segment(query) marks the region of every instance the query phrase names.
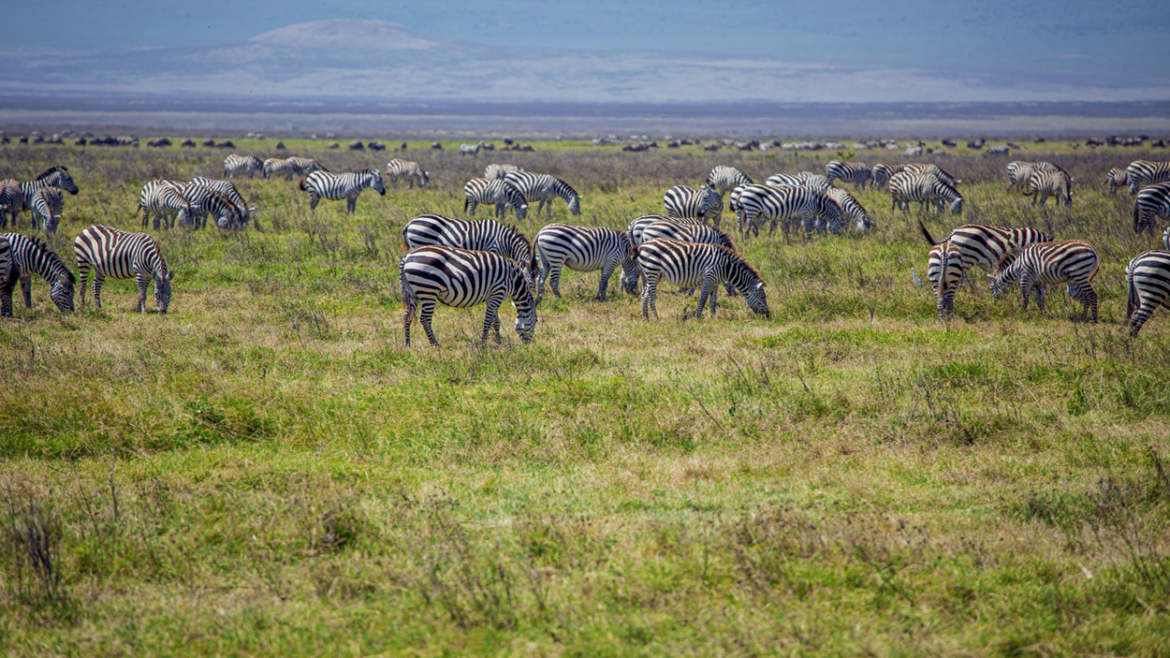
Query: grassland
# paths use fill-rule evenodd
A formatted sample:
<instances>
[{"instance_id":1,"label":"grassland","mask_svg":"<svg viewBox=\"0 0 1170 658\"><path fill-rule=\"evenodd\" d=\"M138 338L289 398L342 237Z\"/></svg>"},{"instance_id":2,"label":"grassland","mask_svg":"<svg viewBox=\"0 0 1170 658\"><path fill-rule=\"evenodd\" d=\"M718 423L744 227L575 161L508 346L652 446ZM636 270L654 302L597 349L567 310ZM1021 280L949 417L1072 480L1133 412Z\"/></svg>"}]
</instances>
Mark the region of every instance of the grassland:
<instances>
[{"instance_id":1,"label":"grassland","mask_svg":"<svg viewBox=\"0 0 1170 658\"><path fill-rule=\"evenodd\" d=\"M1077 178L1074 210L1039 211L1003 191L1003 159L964 155L937 161L964 181L965 215L924 217L937 236L961 222L1040 226L1095 243L1102 255L1100 325L1076 324L1079 305L1056 293L1045 316L969 282L958 295L953 325L940 326L930 292L911 283L910 267L924 275L926 246L882 192L860 193L879 228L863 236L752 239L740 246L768 283L771 320L752 315L739 299L721 299L716 319L680 320L695 299L668 293L658 299L662 322L643 322L634 296L595 302L596 274L566 274L562 300L545 299L533 344L517 341L505 305L503 344L478 343L482 310L439 309L434 326L444 347L403 346L397 271L403 222L423 211L459 215L462 182L496 160L566 177L583 193L581 223L623 228L633 216L659 210L667 186L700 181L714 164L734 164L753 176L822 168L831 156L661 150L641 155L551 141L531 152L479 156L411 150L432 171L433 189L362 194L354 217L327 201L313 215L295 182L244 180L238 186L259 208L257 229L241 234L172 232L158 236L176 274L170 315L135 315L133 281L107 281L103 308L59 314L38 279L33 306L0 326L0 518L0 649L11 655L545 655L582 656L687 655L1167 655L1170 651L1170 325L1159 311L1135 341L1124 330L1123 265L1155 240L1132 235L1129 197L1108 198L1097 185L1106 169L1155 152L1055 146L1020 157L1051 157ZM0 150L2 175L25 179L54 162L68 165L80 187L51 243L71 262L71 238L89 223L138 228L135 206L143 180L219 173L224 151L12 146ZM382 164L394 155L325 151L321 142L287 142L292 153L313 155L334 170ZM237 142L241 153L271 154L269 143ZM861 159L900 161L882 152ZM571 221L559 200L555 217Z\"/></svg>"}]
</instances>

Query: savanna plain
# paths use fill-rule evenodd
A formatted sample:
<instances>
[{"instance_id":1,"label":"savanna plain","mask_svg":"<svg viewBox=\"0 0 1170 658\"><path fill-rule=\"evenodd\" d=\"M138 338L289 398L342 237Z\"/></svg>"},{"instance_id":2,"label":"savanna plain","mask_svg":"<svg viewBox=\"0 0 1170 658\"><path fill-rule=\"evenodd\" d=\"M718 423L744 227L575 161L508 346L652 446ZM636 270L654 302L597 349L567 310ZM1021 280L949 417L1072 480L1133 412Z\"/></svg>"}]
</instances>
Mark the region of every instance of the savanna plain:
<instances>
[{"instance_id":1,"label":"savanna plain","mask_svg":"<svg viewBox=\"0 0 1170 658\"><path fill-rule=\"evenodd\" d=\"M175 275L169 315L135 313L134 281L106 280L102 308L58 313L43 280L34 279L33 305L0 327L0 647L9 655L484 655L547 656L1170 655L1170 318L1159 310L1135 340L1125 330L1124 264L1161 238L1133 234L1130 195L1108 196L1101 184L1107 169L1160 151L1036 144L1009 159L1052 160L1076 177L1073 208L1040 210L1006 188L1005 159L958 151L933 160L962 180L963 216L892 212L885 191L855 192L877 225L862 235L731 237L766 282L771 318L751 314L740 297L720 296L716 317L684 318L698 300L663 287L657 321L643 322L640 301L612 282L608 302L594 302L598 273L565 273L560 300L546 293L532 344L518 341L505 303L502 342L479 342L483 309L437 309L434 326L442 348L430 347L416 324L412 347L404 346L398 273L404 222L427 211L462 218L463 183L494 161L561 176L583 193L579 218L557 199L553 220L623 229L636 215L662 211L662 193L675 184L698 186L716 163L736 166L755 179L806 169L822 173L832 153L705 152L691 147L631 153L574 142L535 142L533 153L433 152L414 142L407 154L329 151L319 142L286 140L290 154L316 157L332 171L381 166L392 156L418 160L431 172L431 188L363 192L352 217L341 202L323 201L314 214L295 180L236 180L258 212L246 232L153 230ZM1036 227L1092 242L1100 252L1101 323L1080 323L1080 305L1054 288L1047 312L1021 311L1018 292L993 301L979 269L962 286L951 325L940 324L929 285L915 286L910 270L925 278L927 248L913 221L918 216L938 239L962 223ZM27 181L52 164L66 164L82 192L68 199L59 233L46 239L73 266L72 237L91 223L141 231L136 206L143 181L221 175L225 150L10 145L0 148L0 175ZM237 141L237 153L272 157L274 141ZM520 227L530 238L547 220L534 207ZM859 162L904 162L900 154L856 153Z\"/></svg>"}]
</instances>

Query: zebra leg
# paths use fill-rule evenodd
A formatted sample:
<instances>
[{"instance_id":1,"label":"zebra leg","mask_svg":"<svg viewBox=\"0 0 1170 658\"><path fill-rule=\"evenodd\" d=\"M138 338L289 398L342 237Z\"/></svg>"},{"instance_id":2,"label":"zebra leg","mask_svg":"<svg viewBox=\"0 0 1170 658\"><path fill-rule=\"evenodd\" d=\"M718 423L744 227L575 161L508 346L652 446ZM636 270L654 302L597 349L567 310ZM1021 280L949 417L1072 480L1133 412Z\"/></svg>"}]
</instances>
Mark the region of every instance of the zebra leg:
<instances>
[{"instance_id":1,"label":"zebra leg","mask_svg":"<svg viewBox=\"0 0 1170 658\"><path fill-rule=\"evenodd\" d=\"M101 288L104 281L104 275L95 270L94 273L93 288L93 292L96 308L100 309L102 306L100 296Z\"/></svg>"},{"instance_id":2,"label":"zebra leg","mask_svg":"<svg viewBox=\"0 0 1170 658\"><path fill-rule=\"evenodd\" d=\"M137 309L139 313L145 313L145 304L149 281L146 277L144 277L142 271L137 271L135 277L139 293Z\"/></svg>"},{"instance_id":3,"label":"zebra leg","mask_svg":"<svg viewBox=\"0 0 1170 658\"><path fill-rule=\"evenodd\" d=\"M658 279L658 275L653 275L645 273L644 289L642 295L642 306L644 321L649 319L648 309L653 310L655 321L659 320L656 308L656 296Z\"/></svg>"},{"instance_id":4,"label":"zebra leg","mask_svg":"<svg viewBox=\"0 0 1170 658\"><path fill-rule=\"evenodd\" d=\"M31 273L27 276L19 278L22 291L22 294L26 308L32 308L31 291Z\"/></svg>"},{"instance_id":5,"label":"zebra leg","mask_svg":"<svg viewBox=\"0 0 1170 658\"><path fill-rule=\"evenodd\" d=\"M550 264L550 270L549 285L556 298L560 298L561 296L559 289L559 281L564 269L564 262L554 264Z\"/></svg>"},{"instance_id":6,"label":"zebra leg","mask_svg":"<svg viewBox=\"0 0 1170 658\"><path fill-rule=\"evenodd\" d=\"M0 317L13 317L12 293L16 285L17 277L10 266L6 277L0 281Z\"/></svg>"},{"instance_id":7,"label":"zebra leg","mask_svg":"<svg viewBox=\"0 0 1170 658\"><path fill-rule=\"evenodd\" d=\"M500 323L498 315L498 311L503 300L503 294L498 296L494 296L487 301L483 330L481 338L481 342L486 341L490 330L494 330L494 338L496 342L500 342L502 338L500 334Z\"/></svg>"},{"instance_id":8,"label":"zebra leg","mask_svg":"<svg viewBox=\"0 0 1170 658\"><path fill-rule=\"evenodd\" d=\"M433 299L421 300L420 320L431 344L435 346L439 345L437 339L434 334L431 326L436 304Z\"/></svg>"},{"instance_id":9,"label":"zebra leg","mask_svg":"<svg viewBox=\"0 0 1170 658\"><path fill-rule=\"evenodd\" d=\"M1082 320L1086 320L1091 309L1092 321L1095 325L1098 321L1098 297L1095 291L1089 283L1085 283L1081 289L1081 298L1084 308Z\"/></svg>"},{"instance_id":10,"label":"zebra leg","mask_svg":"<svg viewBox=\"0 0 1170 658\"><path fill-rule=\"evenodd\" d=\"M351 214L355 213L356 209L356 203L357 197L356 195L346 196L347 206L347 212Z\"/></svg>"},{"instance_id":11,"label":"zebra leg","mask_svg":"<svg viewBox=\"0 0 1170 658\"><path fill-rule=\"evenodd\" d=\"M319 203L320 197L316 192L310 191L310 207L311 211L315 211L315 209Z\"/></svg>"},{"instance_id":12,"label":"zebra leg","mask_svg":"<svg viewBox=\"0 0 1170 658\"><path fill-rule=\"evenodd\" d=\"M410 331L415 317L416 307L416 300L412 298L406 290L404 290L403 298L404 310L404 329L405 345L410 346Z\"/></svg>"},{"instance_id":13,"label":"zebra leg","mask_svg":"<svg viewBox=\"0 0 1170 658\"><path fill-rule=\"evenodd\" d=\"M1037 301L1039 308L1042 313L1046 312L1044 294L1046 288L1042 285L1036 285L1035 288L1036 293Z\"/></svg>"},{"instance_id":14,"label":"zebra leg","mask_svg":"<svg viewBox=\"0 0 1170 658\"><path fill-rule=\"evenodd\" d=\"M1157 305L1153 305L1143 302L1140 308L1134 315L1130 323L1130 336L1135 339L1144 324L1157 308Z\"/></svg>"},{"instance_id":15,"label":"zebra leg","mask_svg":"<svg viewBox=\"0 0 1170 658\"><path fill-rule=\"evenodd\" d=\"M715 314L715 309L717 288L715 278L710 276L705 276L701 286L699 304L695 315L696 319L701 319L703 310L708 299L710 299L711 305L711 314L713 318Z\"/></svg>"},{"instance_id":16,"label":"zebra leg","mask_svg":"<svg viewBox=\"0 0 1170 658\"><path fill-rule=\"evenodd\" d=\"M608 283L617 265L616 259L610 261L603 267L599 284L597 300L600 301L606 301L606 296Z\"/></svg>"}]
</instances>

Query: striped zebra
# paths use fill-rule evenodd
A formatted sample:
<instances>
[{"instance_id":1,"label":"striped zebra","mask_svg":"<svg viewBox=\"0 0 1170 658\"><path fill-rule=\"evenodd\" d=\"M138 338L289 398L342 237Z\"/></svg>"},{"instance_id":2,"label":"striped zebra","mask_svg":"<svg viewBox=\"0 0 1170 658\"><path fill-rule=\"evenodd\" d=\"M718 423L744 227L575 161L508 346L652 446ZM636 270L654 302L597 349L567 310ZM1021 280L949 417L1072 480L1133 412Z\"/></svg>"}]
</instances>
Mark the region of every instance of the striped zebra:
<instances>
[{"instance_id":1,"label":"striped zebra","mask_svg":"<svg viewBox=\"0 0 1170 658\"><path fill-rule=\"evenodd\" d=\"M805 187L805 181L798 176L785 174L774 174L767 179L765 184L772 187Z\"/></svg>"},{"instance_id":2,"label":"striped zebra","mask_svg":"<svg viewBox=\"0 0 1170 658\"><path fill-rule=\"evenodd\" d=\"M19 184L24 208L32 209L33 205L33 198L40 190L49 187L56 187L75 195L79 193L79 189L65 167L61 165L56 165L45 170L32 181L23 182ZM13 219L14 229L16 216L14 214Z\"/></svg>"},{"instance_id":3,"label":"striped zebra","mask_svg":"<svg viewBox=\"0 0 1170 658\"><path fill-rule=\"evenodd\" d=\"M329 171L314 159L295 156L291 156L286 160L295 166L300 170L301 174L306 176L316 171Z\"/></svg>"},{"instance_id":4,"label":"striped zebra","mask_svg":"<svg viewBox=\"0 0 1170 658\"><path fill-rule=\"evenodd\" d=\"M505 180L516 185L530 205L535 199L540 202L536 211L537 215L547 206L547 215L551 216L552 210L552 201L554 197L560 197L567 202L570 213L574 215L580 215L580 202L581 196L565 181L547 174L535 174L521 170L509 173L505 176Z\"/></svg>"},{"instance_id":5,"label":"striped zebra","mask_svg":"<svg viewBox=\"0 0 1170 658\"><path fill-rule=\"evenodd\" d=\"M681 185L670 188L664 195L664 203L667 215L677 217L688 217L701 218L718 227L721 221L722 205L722 196L712 187L705 183L700 189L696 189Z\"/></svg>"},{"instance_id":6,"label":"striped zebra","mask_svg":"<svg viewBox=\"0 0 1170 658\"><path fill-rule=\"evenodd\" d=\"M927 277L931 284L936 298L936 305L940 322L944 322L954 314L954 296L963 278L965 272L963 267L961 250L958 246L950 242L943 242L934 246L928 254Z\"/></svg>"},{"instance_id":7,"label":"striped zebra","mask_svg":"<svg viewBox=\"0 0 1170 658\"><path fill-rule=\"evenodd\" d=\"M264 164L257 156L241 156L234 154L229 154L224 161L224 178L230 178L246 174L250 180L257 173L264 174Z\"/></svg>"},{"instance_id":8,"label":"striped zebra","mask_svg":"<svg viewBox=\"0 0 1170 658\"><path fill-rule=\"evenodd\" d=\"M931 173L918 173L906 170L893 176L887 184L891 195L891 210L899 208L909 212L910 201L919 201L919 212L924 210L925 205L929 203L934 211L940 211L944 203L948 205L952 214L961 214L963 200L956 189Z\"/></svg>"},{"instance_id":9,"label":"striped zebra","mask_svg":"<svg viewBox=\"0 0 1170 658\"><path fill-rule=\"evenodd\" d=\"M1024 191L1027 187L1028 183L1036 169L1035 163L1022 161L1013 161L1006 166L1006 170L1008 178L1008 186L1005 191L1009 192L1014 191Z\"/></svg>"},{"instance_id":10,"label":"striped zebra","mask_svg":"<svg viewBox=\"0 0 1170 658\"><path fill-rule=\"evenodd\" d=\"M1052 241L1052 237L1034 229L1028 228L1017 229L976 225L964 225L955 229L942 240L935 242L920 218L918 224L921 234L932 247L947 241L959 248L964 274L976 265L988 273L994 271L1003 255L1009 251L1035 243Z\"/></svg>"},{"instance_id":11,"label":"striped zebra","mask_svg":"<svg viewBox=\"0 0 1170 658\"><path fill-rule=\"evenodd\" d=\"M811 233L814 227L823 232L825 225L834 232L840 232L840 207L823 192L800 187L786 187L778 188L767 186L752 185L745 186L737 201L737 213L740 232L746 238L749 230L758 237L759 226L770 220L770 234L774 233L777 223L782 222L783 231L788 234L790 221L801 220L807 233Z\"/></svg>"},{"instance_id":12,"label":"striped zebra","mask_svg":"<svg viewBox=\"0 0 1170 658\"><path fill-rule=\"evenodd\" d=\"M150 216L154 215L153 230L160 230L160 221L167 230L172 229L177 221L180 226L190 225L194 218L194 210L190 202L182 193L183 187L176 183L161 179L146 182L140 193L140 199L138 210L142 210L142 228L146 230Z\"/></svg>"},{"instance_id":13,"label":"striped zebra","mask_svg":"<svg viewBox=\"0 0 1170 658\"><path fill-rule=\"evenodd\" d=\"M890 179L895 175L903 171L905 167L904 165L893 165L882 163L877 163L871 168L872 180L872 189L885 189Z\"/></svg>"},{"instance_id":14,"label":"striped zebra","mask_svg":"<svg viewBox=\"0 0 1170 658\"><path fill-rule=\"evenodd\" d=\"M423 246L431 245L497 253L516 262L532 285L537 271L536 255L531 243L523 234L514 228L493 220L466 221L433 214L425 214L414 218L404 225L402 232L406 246L411 249Z\"/></svg>"},{"instance_id":15,"label":"striped zebra","mask_svg":"<svg viewBox=\"0 0 1170 658\"><path fill-rule=\"evenodd\" d=\"M846 190L835 186L830 188L824 193L837 204L843 214L853 220L857 231L863 232L871 228L875 225L869 216L866 210L854 196Z\"/></svg>"},{"instance_id":16,"label":"striped zebra","mask_svg":"<svg viewBox=\"0 0 1170 658\"><path fill-rule=\"evenodd\" d=\"M460 144L459 151L461 155L468 155L477 156L478 152L486 145L482 140L473 145L465 144Z\"/></svg>"},{"instance_id":17,"label":"striped zebra","mask_svg":"<svg viewBox=\"0 0 1170 658\"><path fill-rule=\"evenodd\" d=\"M266 179L269 178L283 175L286 181L290 181L294 175L300 176L305 174L300 167L288 159L276 158L267 158L262 164L262 177Z\"/></svg>"},{"instance_id":18,"label":"striped zebra","mask_svg":"<svg viewBox=\"0 0 1170 658\"><path fill-rule=\"evenodd\" d=\"M180 191L182 195L189 203L192 210L190 227L197 229L206 227L206 217L210 214L213 218L216 226L227 229L244 226L245 221L236 204L214 189L192 182L182 187ZM189 226L179 218L178 225L185 228Z\"/></svg>"},{"instance_id":19,"label":"striped zebra","mask_svg":"<svg viewBox=\"0 0 1170 658\"><path fill-rule=\"evenodd\" d=\"M1161 162L1138 160L1131 163L1126 169L1126 177L1131 194L1136 194L1142 187L1153 184L1170 181L1170 162Z\"/></svg>"},{"instance_id":20,"label":"striped zebra","mask_svg":"<svg viewBox=\"0 0 1170 658\"><path fill-rule=\"evenodd\" d=\"M867 182L872 178L872 170L867 164L856 162L850 162L839 160L831 160L826 166L826 177L831 185L836 179L853 183L856 189L864 190Z\"/></svg>"},{"instance_id":21,"label":"striped zebra","mask_svg":"<svg viewBox=\"0 0 1170 658\"><path fill-rule=\"evenodd\" d=\"M313 212L321 198L333 200L346 199L348 213L355 213L357 197L364 188L377 190L382 197L387 193L378 170L369 168L347 173L335 174L323 171L315 171L302 179L299 186L301 190L309 192L310 198L310 207Z\"/></svg>"},{"instance_id":22,"label":"striped zebra","mask_svg":"<svg viewBox=\"0 0 1170 658\"><path fill-rule=\"evenodd\" d=\"M1170 250L1148 250L1134 257L1128 264L1125 270L1125 275L1127 286L1127 310L1126 321L1130 328L1130 336L1136 338L1144 324L1161 305L1170 308Z\"/></svg>"},{"instance_id":23,"label":"striped zebra","mask_svg":"<svg viewBox=\"0 0 1170 658\"><path fill-rule=\"evenodd\" d=\"M135 278L139 292L137 307L139 313L146 313L146 295L150 280L154 281L156 303L160 314L167 314L171 299L173 271L169 269L161 254L158 242L148 234L127 232L101 225L92 225L81 232L74 241L74 250L79 269L81 296L81 306L85 305L87 280L91 269L93 270L93 294L96 307L102 308L100 293L105 278L122 279Z\"/></svg>"},{"instance_id":24,"label":"striped zebra","mask_svg":"<svg viewBox=\"0 0 1170 658\"><path fill-rule=\"evenodd\" d=\"M231 181L213 179L202 177L192 179L191 184L211 189L230 201L236 206L239 216L238 220L221 223L217 220L217 226L226 229L243 230L252 218L251 214L256 211L256 207L249 207L246 201Z\"/></svg>"},{"instance_id":25,"label":"striped zebra","mask_svg":"<svg viewBox=\"0 0 1170 658\"><path fill-rule=\"evenodd\" d=\"M24 208L24 198L18 181L11 179L0 181L0 228L7 228L10 214L15 229L16 221L19 214Z\"/></svg>"},{"instance_id":26,"label":"striped zebra","mask_svg":"<svg viewBox=\"0 0 1170 658\"><path fill-rule=\"evenodd\" d=\"M624 290L631 294L635 293L638 276L636 265L636 249L628 233L604 227L589 227L558 223L544 226L536 235L534 242L538 250L541 265L537 286L536 304L540 304L547 281L555 297L560 298L559 285L561 275L565 267L578 272L587 272L602 270L596 300L605 301L609 279L619 266L623 270L620 280Z\"/></svg>"},{"instance_id":27,"label":"striped zebra","mask_svg":"<svg viewBox=\"0 0 1170 658\"><path fill-rule=\"evenodd\" d=\"M706 184L714 189L717 193L721 195L729 192L739 185L749 185L753 184L753 180L734 167L720 165L713 168L706 180Z\"/></svg>"},{"instance_id":28,"label":"striped zebra","mask_svg":"<svg viewBox=\"0 0 1170 658\"><path fill-rule=\"evenodd\" d=\"M12 294L19 280L26 308L32 308L31 285L33 272L39 274L50 286L50 298L61 313L73 311L76 279L74 274L59 256L40 240L17 233L0 234L10 247L10 256L0 284L0 317L13 317Z\"/></svg>"},{"instance_id":29,"label":"striped zebra","mask_svg":"<svg viewBox=\"0 0 1170 658\"><path fill-rule=\"evenodd\" d=\"M1006 291L1009 284L1018 283L1023 297L1023 310L1027 310L1030 293L1034 288L1040 310L1045 311L1044 290L1046 285L1066 282L1069 296L1082 302L1083 306L1082 321L1087 320L1091 309L1092 323L1098 322L1098 297L1091 284L1099 269L1100 261L1097 252L1089 243L1079 240L1058 241L1030 244L1021 248L1010 250L1001 257L991 278L991 291L994 299Z\"/></svg>"},{"instance_id":30,"label":"striped zebra","mask_svg":"<svg viewBox=\"0 0 1170 658\"><path fill-rule=\"evenodd\" d=\"M479 204L494 204L496 218L503 219L507 214L507 209L510 205L518 221L525 220L528 205L520 189L509 181L501 179L472 178L464 186L465 197L464 212L473 216Z\"/></svg>"},{"instance_id":31,"label":"striped zebra","mask_svg":"<svg viewBox=\"0 0 1170 658\"><path fill-rule=\"evenodd\" d=\"M1155 225L1158 218L1165 220L1170 219L1170 182L1164 182L1155 184L1142 188L1136 195L1132 213L1134 230L1137 235L1147 230L1150 235L1154 235Z\"/></svg>"},{"instance_id":32,"label":"striped zebra","mask_svg":"<svg viewBox=\"0 0 1170 658\"><path fill-rule=\"evenodd\" d=\"M1047 198L1053 195L1061 206L1067 208L1071 207L1073 197L1072 184L1070 177L1064 171L1036 170L1028 181L1027 188L1024 194L1031 197L1034 206L1039 198L1039 205L1044 206Z\"/></svg>"},{"instance_id":33,"label":"striped zebra","mask_svg":"<svg viewBox=\"0 0 1170 658\"><path fill-rule=\"evenodd\" d=\"M957 180L949 173L934 164L909 163L903 166L903 171L924 174L930 174L934 176L951 187L956 188L961 181Z\"/></svg>"},{"instance_id":34,"label":"striped zebra","mask_svg":"<svg viewBox=\"0 0 1170 658\"><path fill-rule=\"evenodd\" d=\"M801 171L796 175L802 182L802 186L814 190L824 192L831 186L831 182L827 177L817 173L808 171Z\"/></svg>"},{"instance_id":35,"label":"striped zebra","mask_svg":"<svg viewBox=\"0 0 1170 658\"><path fill-rule=\"evenodd\" d=\"M709 298L712 317L715 313L717 286L722 283L728 283L741 294L752 311L770 317L766 297L764 283L756 270L734 251L718 245L687 242L664 238L649 241L638 247L637 260L644 279L642 298L643 318L648 321L650 309L658 317L656 306L657 288L661 280L687 288L699 287L701 291L696 317L700 317Z\"/></svg>"},{"instance_id":36,"label":"striped zebra","mask_svg":"<svg viewBox=\"0 0 1170 658\"><path fill-rule=\"evenodd\" d=\"M1105 183L1109 190L1110 196L1116 196L1117 190L1128 185L1128 174L1126 169L1122 168L1111 168L1106 176Z\"/></svg>"},{"instance_id":37,"label":"striped zebra","mask_svg":"<svg viewBox=\"0 0 1170 658\"><path fill-rule=\"evenodd\" d=\"M526 171L522 168L511 164L488 164L484 172L484 177L490 180L499 179L503 179L509 174L515 172L521 172Z\"/></svg>"},{"instance_id":38,"label":"striped zebra","mask_svg":"<svg viewBox=\"0 0 1170 658\"><path fill-rule=\"evenodd\" d=\"M64 202L62 191L55 187L46 187L36 192L32 199L32 219L34 226L40 226L45 233L55 233L60 220Z\"/></svg>"},{"instance_id":39,"label":"striped zebra","mask_svg":"<svg viewBox=\"0 0 1170 658\"><path fill-rule=\"evenodd\" d=\"M416 179L421 188L429 188L429 172L425 171L417 162L395 158L387 162L386 177L390 179L392 187L396 187L397 182L399 178L406 178L409 183L410 189L414 189Z\"/></svg>"},{"instance_id":40,"label":"striped zebra","mask_svg":"<svg viewBox=\"0 0 1170 658\"><path fill-rule=\"evenodd\" d=\"M628 227L627 232L636 246L641 244L646 241L644 234L645 229L657 221L669 221L677 223L681 223L699 225L707 225L702 219L686 217L670 217L660 214L652 213L640 216L632 221Z\"/></svg>"},{"instance_id":41,"label":"striped zebra","mask_svg":"<svg viewBox=\"0 0 1170 658\"><path fill-rule=\"evenodd\" d=\"M734 251L735 247L730 237L720 229L702 222L688 219L666 218L654 222L645 227L641 235L642 243L655 239L666 238L689 242L713 244L725 247ZM724 283L729 297L737 294L734 288L728 283ZM635 264L634 282L641 273ZM694 288L683 290L689 295L694 293Z\"/></svg>"},{"instance_id":42,"label":"striped zebra","mask_svg":"<svg viewBox=\"0 0 1170 658\"><path fill-rule=\"evenodd\" d=\"M411 326L417 314L431 344L439 346L431 325L437 301L455 308L468 308L483 303L487 304L481 340L486 341L490 330L494 330L496 339L500 341L500 322L498 311L504 300L510 298L518 313L514 326L524 343L531 341L537 320L536 307L528 281L514 261L496 253L439 246L421 246L407 253L400 263L399 274L402 298L405 309L404 318L405 343L409 346Z\"/></svg>"}]
</instances>

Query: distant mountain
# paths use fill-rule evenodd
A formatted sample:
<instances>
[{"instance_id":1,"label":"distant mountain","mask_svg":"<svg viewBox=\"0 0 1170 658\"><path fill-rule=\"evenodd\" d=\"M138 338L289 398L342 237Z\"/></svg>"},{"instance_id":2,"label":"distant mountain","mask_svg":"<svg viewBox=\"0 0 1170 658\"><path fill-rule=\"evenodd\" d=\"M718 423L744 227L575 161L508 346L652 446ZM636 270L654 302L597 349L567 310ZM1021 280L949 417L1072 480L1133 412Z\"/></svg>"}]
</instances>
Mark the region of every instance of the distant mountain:
<instances>
[{"instance_id":1,"label":"distant mountain","mask_svg":"<svg viewBox=\"0 0 1170 658\"><path fill-rule=\"evenodd\" d=\"M927 69L867 68L708 54L631 51L607 52L498 47L437 38L391 22L367 20L323 20L287 26L232 45L198 49L151 49L95 53L51 52L0 54L0 83L8 94L83 94L175 98L236 98L298 100L347 99L358 101L425 100L460 101L530 101L643 103L764 101L769 102L882 102L1170 99L1167 89L1085 87L1073 81L1037 81L991 75L962 77Z\"/></svg>"}]
</instances>

